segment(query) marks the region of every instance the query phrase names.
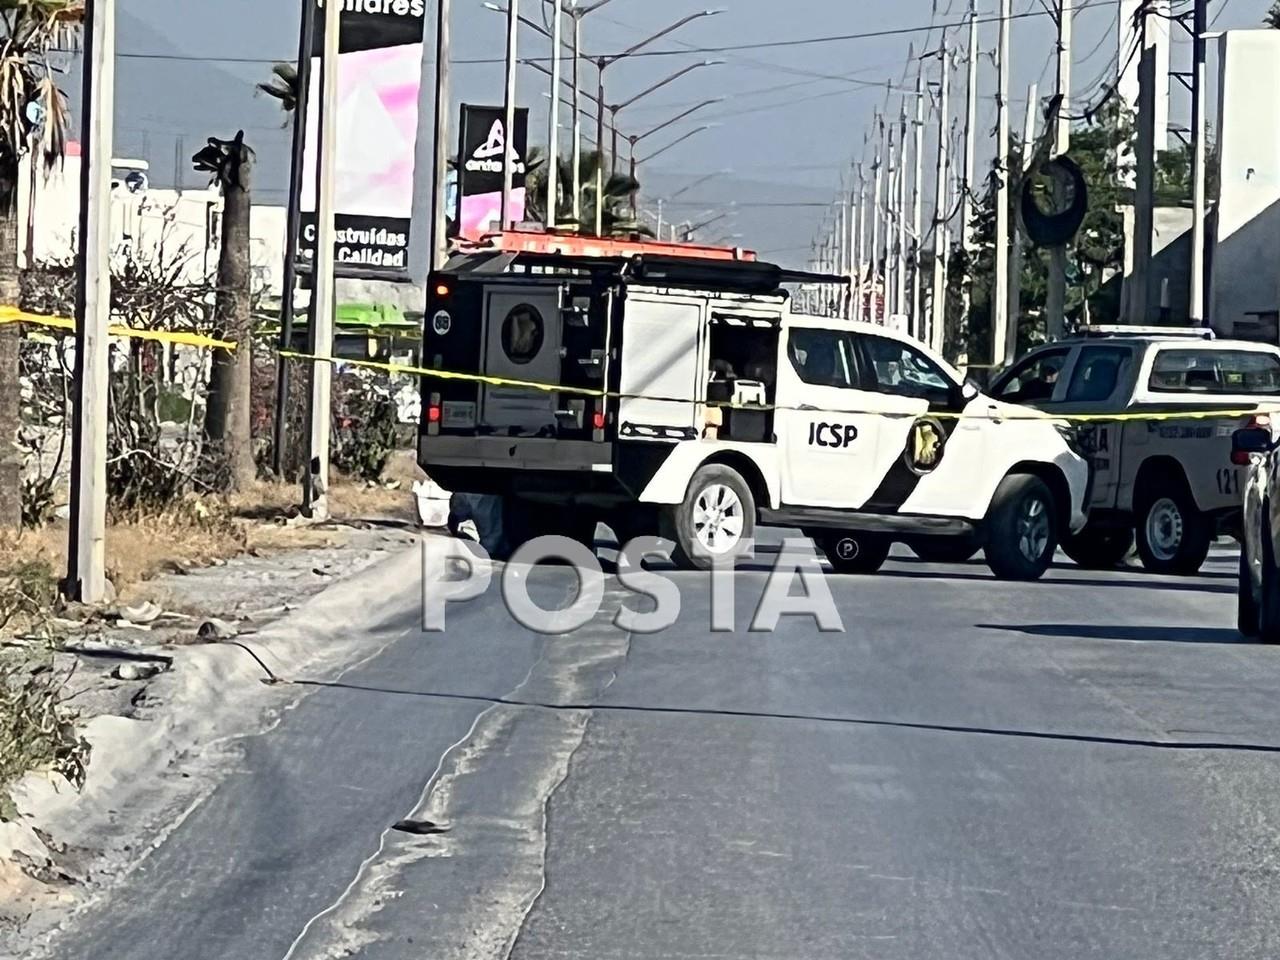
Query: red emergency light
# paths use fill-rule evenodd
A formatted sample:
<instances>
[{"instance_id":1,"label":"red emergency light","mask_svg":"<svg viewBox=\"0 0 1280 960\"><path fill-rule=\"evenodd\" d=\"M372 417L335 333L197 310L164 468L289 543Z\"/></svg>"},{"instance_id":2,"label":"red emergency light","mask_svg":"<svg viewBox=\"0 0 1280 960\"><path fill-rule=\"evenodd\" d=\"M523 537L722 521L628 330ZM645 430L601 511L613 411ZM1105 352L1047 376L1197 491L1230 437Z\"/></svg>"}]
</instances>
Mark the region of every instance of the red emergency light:
<instances>
[{"instance_id":1,"label":"red emergency light","mask_svg":"<svg viewBox=\"0 0 1280 960\"><path fill-rule=\"evenodd\" d=\"M485 235L477 240L459 243L458 249L465 252L485 251L599 258L630 258L636 256L662 256L736 262L756 262L757 252L741 248L667 242L639 237L624 239L543 232L506 231Z\"/></svg>"}]
</instances>

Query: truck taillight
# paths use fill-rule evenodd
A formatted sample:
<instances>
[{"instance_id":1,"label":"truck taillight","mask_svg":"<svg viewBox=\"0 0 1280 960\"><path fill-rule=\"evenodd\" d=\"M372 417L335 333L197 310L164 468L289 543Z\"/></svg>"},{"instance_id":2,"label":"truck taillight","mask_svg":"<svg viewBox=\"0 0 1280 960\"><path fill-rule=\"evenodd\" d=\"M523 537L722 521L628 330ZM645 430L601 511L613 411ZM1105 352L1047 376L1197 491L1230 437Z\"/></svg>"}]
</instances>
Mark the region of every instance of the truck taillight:
<instances>
[{"instance_id":1,"label":"truck taillight","mask_svg":"<svg viewBox=\"0 0 1280 960\"><path fill-rule=\"evenodd\" d=\"M592 419L592 438L593 442L603 442L605 438L606 412L598 409L593 412Z\"/></svg>"},{"instance_id":2,"label":"truck taillight","mask_svg":"<svg viewBox=\"0 0 1280 960\"><path fill-rule=\"evenodd\" d=\"M438 435L439 433L442 416L441 403L441 397L439 393L432 393L429 397L427 411L427 431L428 435Z\"/></svg>"}]
</instances>

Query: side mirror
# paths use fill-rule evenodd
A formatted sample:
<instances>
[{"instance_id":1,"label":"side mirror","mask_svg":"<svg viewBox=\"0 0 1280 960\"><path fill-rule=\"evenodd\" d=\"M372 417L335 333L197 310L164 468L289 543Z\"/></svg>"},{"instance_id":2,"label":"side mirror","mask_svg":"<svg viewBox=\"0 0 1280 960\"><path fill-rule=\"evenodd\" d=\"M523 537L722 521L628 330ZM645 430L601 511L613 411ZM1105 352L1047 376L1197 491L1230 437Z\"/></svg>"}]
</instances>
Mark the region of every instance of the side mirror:
<instances>
[{"instance_id":1,"label":"side mirror","mask_svg":"<svg viewBox=\"0 0 1280 960\"><path fill-rule=\"evenodd\" d=\"M1250 427L1233 432L1232 443L1231 463L1238 465L1248 465L1252 454L1261 454L1269 452L1274 446L1270 429L1265 427Z\"/></svg>"},{"instance_id":2,"label":"side mirror","mask_svg":"<svg viewBox=\"0 0 1280 960\"><path fill-rule=\"evenodd\" d=\"M971 379L967 377L961 387L960 393L963 400L967 402L976 399L981 393L981 388Z\"/></svg>"}]
</instances>

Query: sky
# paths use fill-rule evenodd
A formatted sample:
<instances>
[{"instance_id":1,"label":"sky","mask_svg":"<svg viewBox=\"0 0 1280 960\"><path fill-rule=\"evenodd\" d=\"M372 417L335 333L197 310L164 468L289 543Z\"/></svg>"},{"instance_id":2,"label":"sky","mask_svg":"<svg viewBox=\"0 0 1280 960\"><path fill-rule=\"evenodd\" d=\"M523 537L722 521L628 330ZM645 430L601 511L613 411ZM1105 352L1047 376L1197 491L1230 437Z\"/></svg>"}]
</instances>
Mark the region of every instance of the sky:
<instances>
[{"instance_id":1,"label":"sky","mask_svg":"<svg viewBox=\"0 0 1280 960\"><path fill-rule=\"evenodd\" d=\"M725 98L641 142L641 156L706 123L712 125L641 166L642 206L653 214L658 202L710 173L711 178L663 205L664 217L697 222L725 214L699 236L743 245L784 263L802 265L841 185L849 182L878 108L897 116L904 91L913 85L918 54L939 49L942 25L962 22L967 0L611 0L583 20L583 48L588 54L615 54L686 15L717 5L721 12L695 21L605 71L606 101L619 103L686 65L709 59L725 62L696 69L618 114L621 132L637 136L699 101ZM268 78L272 62L295 58L299 0L118 0L116 155L147 159L157 186L200 183L187 161L208 136L230 137L240 127L258 154L256 201L282 204L288 178L288 131L276 101L255 93L255 83ZM476 0L453 0L453 116L459 103L502 103L505 18ZM1097 99L1113 75L1117 48L1117 0L1076 0L1073 94L1079 103ZM1012 51L1011 110L1021 119L1028 85L1038 80L1042 96L1054 87L1054 27L1042 0L1013 0ZM995 114L994 22L980 29L978 163L990 162ZM517 101L531 110L531 141L546 143L549 80L526 66L519 71ZM1258 26L1271 0L1210 0L1213 29ZM520 33L520 57L548 58L550 42L527 27ZM1170 121L1185 124L1189 98L1174 80ZM1174 25L1173 69L1186 69L1191 45ZM952 109L963 102L964 66L952 72ZM545 0L521 0L521 12L541 20ZM999 0L976 0L980 19L998 13ZM948 45L962 52L968 31L952 28ZM584 86L595 87L595 67L583 66ZM1189 7L1189 0L1172 0L1175 13ZM934 139L926 137L925 157L933 157Z\"/></svg>"}]
</instances>

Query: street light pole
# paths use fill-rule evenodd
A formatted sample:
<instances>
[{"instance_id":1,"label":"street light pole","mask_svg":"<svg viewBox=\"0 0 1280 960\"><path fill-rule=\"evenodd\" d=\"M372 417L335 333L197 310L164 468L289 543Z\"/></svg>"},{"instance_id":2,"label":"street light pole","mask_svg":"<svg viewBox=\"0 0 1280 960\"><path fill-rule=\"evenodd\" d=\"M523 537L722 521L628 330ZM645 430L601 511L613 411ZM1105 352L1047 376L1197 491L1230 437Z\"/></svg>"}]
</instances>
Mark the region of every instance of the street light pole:
<instances>
[{"instance_id":1,"label":"street light pole","mask_svg":"<svg viewBox=\"0 0 1280 960\"><path fill-rule=\"evenodd\" d=\"M511 226L511 208L514 177L514 141L517 57L518 51L519 0L507 0L507 49L505 73L503 154L502 158L503 180L500 208L500 230L505 231Z\"/></svg>"},{"instance_id":2,"label":"street light pole","mask_svg":"<svg viewBox=\"0 0 1280 960\"><path fill-rule=\"evenodd\" d=\"M545 223L548 230L554 230L558 223L559 175L559 111L561 75L561 49L562 9L560 0L554 0L554 8L552 34L552 94L549 118L548 160L546 213Z\"/></svg>"},{"instance_id":3,"label":"street light pole","mask_svg":"<svg viewBox=\"0 0 1280 960\"><path fill-rule=\"evenodd\" d=\"M994 276L991 300L992 332L992 364L998 366L1010 359L1005 351L1010 323L1009 310L1009 186L1010 175L1009 152L1009 74L1011 0L1001 0L998 51L997 137L995 167L996 174Z\"/></svg>"},{"instance_id":4,"label":"street light pole","mask_svg":"<svg viewBox=\"0 0 1280 960\"><path fill-rule=\"evenodd\" d=\"M573 216L577 229L581 229L581 140L582 136L580 107L581 93L580 77L582 17L577 7L577 0L573 0L573 87L572 108L573 112L572 135L573 139L572 158ZM558 90L552 96L559 96Z\"/></svg>"},{"instance_id":5,"label":"street light pole","mask_svg":"<svg viewBox=\"0 0 1280 960\"><path fill-rule=\"evenodd\" d=\"M945 342L946 292L947 268L948 191L949 165L948 139L949 95L949 62L945 30L942 37L940 60L941 69L939 98L938 141L935 192L932 299L931 304L928 342L935 351L940 351Z\"/></svg>"}]
</instances>

